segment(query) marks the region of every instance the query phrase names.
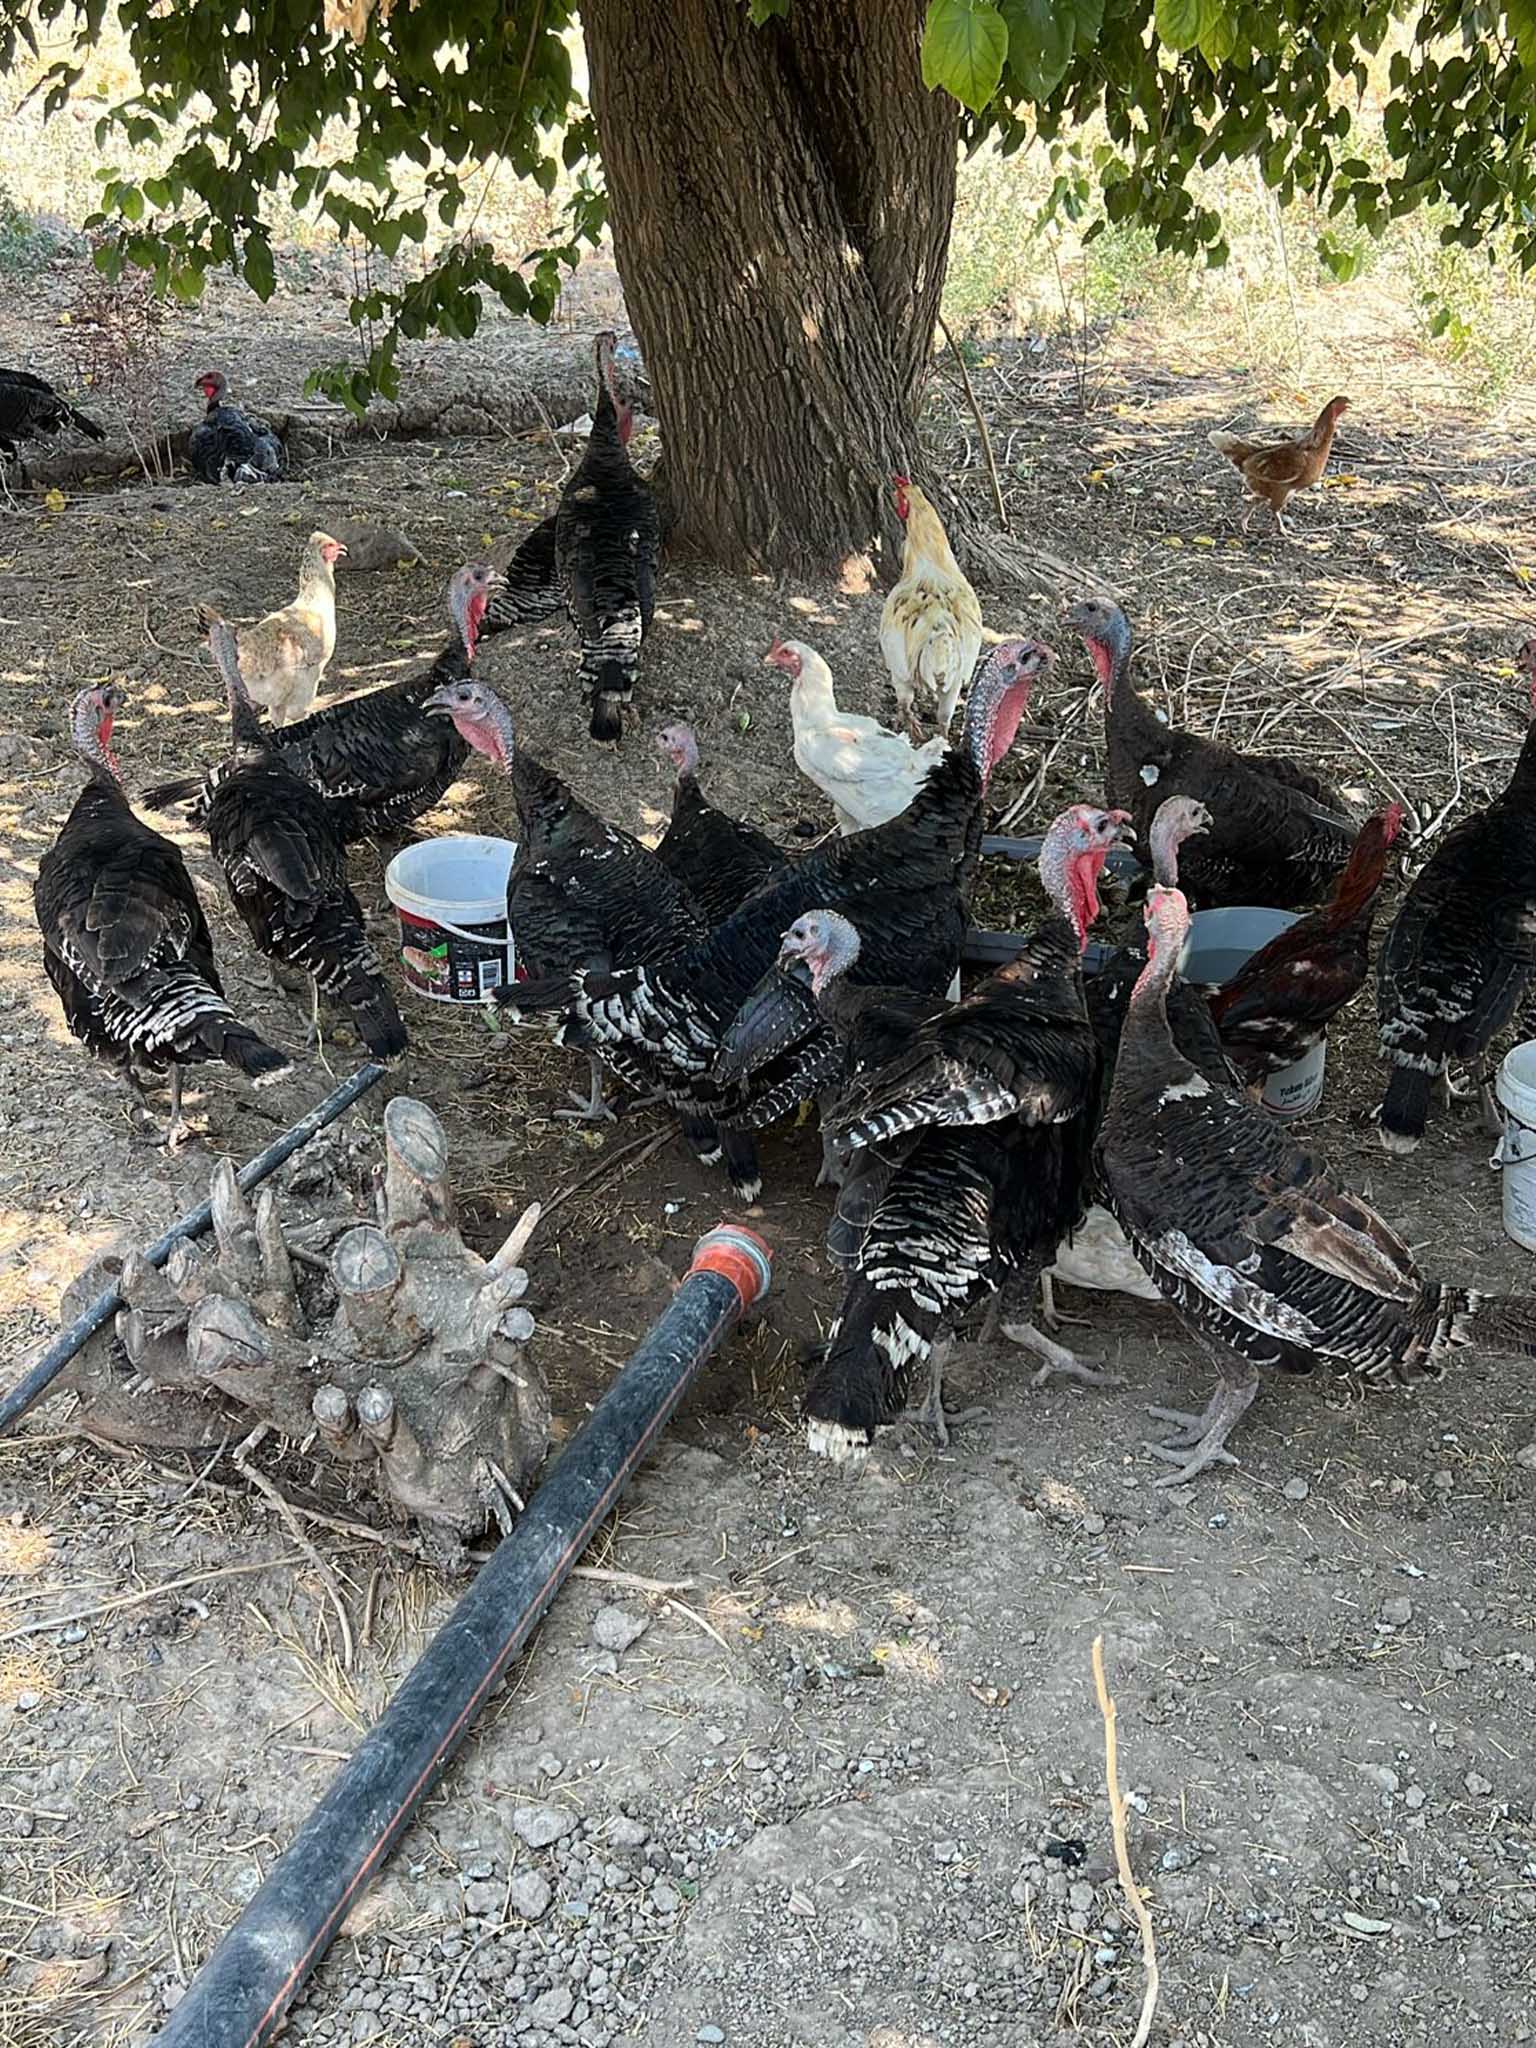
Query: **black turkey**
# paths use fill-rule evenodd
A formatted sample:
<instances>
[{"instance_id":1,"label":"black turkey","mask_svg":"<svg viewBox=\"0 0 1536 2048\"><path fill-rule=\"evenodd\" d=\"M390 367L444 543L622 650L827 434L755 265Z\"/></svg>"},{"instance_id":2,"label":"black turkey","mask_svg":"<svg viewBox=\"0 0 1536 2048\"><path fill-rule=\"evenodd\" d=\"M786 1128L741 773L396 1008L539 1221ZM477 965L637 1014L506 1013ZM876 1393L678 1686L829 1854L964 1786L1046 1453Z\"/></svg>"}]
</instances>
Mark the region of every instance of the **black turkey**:
<instances>
[{"instance_id":1,"label":"black turkey","mask_svg":"<svg viewBox=\"0 0 1536 2048\"><path fill-rule=\"evenodd\" d=\"M219 618L210 625L209 645L228 691L234 757L214 789L207 820L208 836L235 905L258 951L274 963L310 977L313 1003L311 1029L318 1036L320 993L343 1007L373 1058L387 1062L402 1055L408 1046L405 1026L365 932L361 909L347 881L344 851L326 800L282 763L257 719L240 676L234 632Z\"/></svg>"},{"instance_id":2,"label":"black turkey","mask_svg":"<svg viewBox=\"0 0 1536 2048\"><path fill-rule=\"evenodd\" d=\"M345 844L367 837L395 837L443 798L470 751L450 722L428 713L426 703L442 686L469 676L482 618L500 573L484 563L458 569L448 585L447 606L451 635L432 666L400 682L326 706L297 723L270 732L266 737L271 755L328 800L330 822ZM189 801L188 818L202 823L224 762L203 776L183 778L151 788L144 800L158 807Z\"/></svg>"},{"instance_id":3,"label":"black turkey","mask_svg":"<svg viewBox=\"0 0 1536 2048\"><path fill-rule=\"evenodd\" d=\"M660 537L659 517L653 490L632 467L627 446L632 430L632 407L618 396L614 366L616 334L606 331L596 338L598 394L586 451L564 488L553 529L555 580L581 640L580 677L591 703L591 737L614 742L622 732L621 707L632 699L641 645L653 615ZM508 568L509 583L487 618L487 634L540 615L547 586L541 581L550 539L546 522L530 534Z\"/></svg>"},{"instance_id":4,"label":"black turkey","mask_svg":"<svg viewBox=\"0 0 1536 2048\"><path fill-rule=\"evenodd\" d=\"M181 854L173 844L136 818L121 787L111 743L112 725L126 698L117 687L95 686L76 697L71 716L73 744L89 776L54 844L41 860L33 897L48 977L60 996L69 1030L93 1055L123 1071L137 1089L142 1074L170 1073L171 1119L163 1141L173 1147L187 1132L181 1118L182 1068L199 1062L223 1061L262 1087L290 1073L291 1062L239 1020L225 999L207 924Z\"/></svg>"},{"instance_id":5,"label":"black turkey","mask_svg":"<svg viewBox=\"0 0 1536 2048\"><path fill-rule=\"evenodd\" d=\"M716 1073L734 1017L776 960L783 932L808 909L831 908L848 917L861 934L860 979L939 995L957 972L967 918L967 897L979 852L987 781L1016 735L1034 681L1048 669L1051 652L1038 642L1009 641L987 650L971 688L964 741L936 763L907 812L875 828L823 846L753 893L708 939L669 960L618 971L592 972L576 977L561 1028L562 1040L624 1063L686 1114L736 1129L757 1129L815 1093L836 1063L836 1049L805 992L801 1056L775 1067L772 1087L764 1091L738 1072Z\"/></svg>"},{"instance_id":6,"label":"black turkey","mask_svg":"<svg viewBox=\"0 0 1536 2048\"><path fill-rule=\"evenodd\" d=\"M723 923L758 886L784 873L789 857L763 832L709 805L698 784L699 749L692 727L679 723L662 729L657 744L675 766L676 779L670 824L656 850L657 857L689 893L711 927Z\"/></svg>"},{"instance_id":7,"label":"black turkey","mask_svg":"<svg viewBox=\"0 0 1536 2048\"><path fill-rule=\"evenodd\" d=\"M1144 850L1157 807L1171 795L1190 795L1205 804L1213 817L1208 837L1186 857L1184 884L1192 901L1203 907L1262 904L1292 910L1315 902L1328 891L1348 857L1358 825L1337 791L1290 757L1246 754L1167 724L1137 691L1130 677L1132 634L1122 610L1097 600L1075 606L1067 617L1086 644L1105 694L1106 788L1109 803L1130 810Z\"/></svg>"},{"instance_id":8,"label":"black turkey","mask_svg":"<svg viewBox=\"0 0 1536 2048\"><path fill-rule=\"evenodd\" d=\"M103 427L61 397L49 383L33 373L12 369L0 369L0 453L17 462L19 479L25 483L27 473L17 443L55 436L63 427L72 427L97 443L107 438Z\"/></svg>"},{"instance_id":9,"label":"black turkey","mask_svg":"<svg viewBox=\"0 0 1536 2048\"><path fill-rule=\"evenodd\" d=\"M560 609L566 601L557 564L558 513L552 513L532 527L505 567L504 578L488 609L483 629L486 637L525 625L538 623Z\"/></svg>"},{"instance_id":10,"label":"black turkey","mask_svg":"<svg viewBox=\"0 0 1536 2048\"><path fill-rule=\"evenodd\" d=\"M1255 1397L1261 1367L1303 1373L1320 1364L1373 1384L1440 1376L1451 1354L1468 1346L1509 1355L1536 1356L1536 1303L1424 1279L1403 1239L1235 1085L1201 1073L1179 1052L1168 1027L1167 994L1189 927L1188 905L1179 891L1154 888L1147 907L1149 962L1133 993L1097 1154L1098 1182L1148 1274L1218 1364L1218 1388L1202 1415L1156 1409L1152 1413L1177 1425L1172 1438L1151 1448L1177 1468L1159 1484L1180 1484L1214 1463L1235 1463L1225 1441Z\"/></svg>"},{"instance_id":11,"label":"black turkey","mask_svg":"<svg viewBox=\"0 0 1536 2048\"><path fill-rule=\"evenodd\" d=\"M192 431L189 441L189 461L195 473L207 483L265 483L281 479L285 466L285 453L282 442L267 421L242 409L229 398L227 377L220 370L207 370L193 384L206 400L205 416Z\"/></svg>"},{"instance_id":12,"label":"black turkey","mask_svg":"<svg viewBox=\"0 0 1536 2048\"><path fill-rule=\"evenodd\" d=\"M1466 817L1446 834L1410 887L1385 940L1378 966L1378 1019L1381 1050L1393 1068L1381 1109L1380 1134L1386 1150L1411 1153L1422 1138L1435 1085L1449 1093L1449 1062L1478 1062L1518 1010L1536 971L1536 640L1520 650L1531 679L1531 721L1509 785L1490 805ZM1477 1074L1486 1119L1498 1128L1485 1074Z\"/></svg>"},{"instance_id":13,"label":"black turkey","mask_svg":"<svg viewBox=\"0 0 1536 2048\"><path fill-rule=\"evenodd\" d=\"M901 1413L915 1367L927 1362L931 1378L920 1418L943 1444L949 1435L942 1399L942 1367L955 1326L968 1310L1012 1282L1028 1289L1083 1208L1098 1089L1099 1052L1084 1004L1079 960L1098 909L1097 884L1104 860L1122 835L1123 816L1076 805L1053 822L1042 847L1039 869L1053 908L1015 958L960 1001L915 1022L902 1045L877 1064L865 1057L828 1123L832 1142L856 1163L851 1183L868 1218L837 1323L803 1400L810 1448L839 1462L863 1455L878 1428ZM1047 1359L1036 1381L1062 1369L1094 1382L1103 1378L1021 1321L1008 1334ZM812 962L817 980L845 969L858 944L846 920L819 916L838 949L830 959L824 939Z\"/></svg>"},{"instance_id":14,"label":"black turkey","mask_svg":"<svg viewBox=\"0 0 1536 2048\"><path fill-rule=\"evenodd\" d=\"M542 1015L552 1028L574 975L587 970L607 973L642 961L667 959L697 943L707 927L688 893L649 849L581 803L563 780L517 745L512 717L502 698L484 685L467 682L447 686L429 700L428 709L453 724L463 739L509 777L519 816L518 844L508 881L508 919L527 978L497 992L496 1002L526 1018ZM593 1059L590 1096L577 1113L589 1117L605 1116L600 1067ZM622 1060L614 1063L622 1078L632 1078Z\"/></svg>"}]
</instances>

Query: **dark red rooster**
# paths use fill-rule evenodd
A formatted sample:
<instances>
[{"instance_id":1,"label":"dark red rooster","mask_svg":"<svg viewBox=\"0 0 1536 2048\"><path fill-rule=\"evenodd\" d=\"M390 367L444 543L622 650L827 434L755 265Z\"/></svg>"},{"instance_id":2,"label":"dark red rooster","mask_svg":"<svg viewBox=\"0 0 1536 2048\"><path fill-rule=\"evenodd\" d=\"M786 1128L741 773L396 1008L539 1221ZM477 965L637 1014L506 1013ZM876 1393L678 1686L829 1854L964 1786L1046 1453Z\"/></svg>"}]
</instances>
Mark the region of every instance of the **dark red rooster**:
<instances>
[{"instance_id":1,"label":"dark red rooster","mask_svg":"<svg viewBox=\"0 0 1536 2048\"><path fill-rule=\"evenodd\" d=\"M1180 891L1154 888L1147 907L1149 962L1132 997L1095 1163L1105 1197L1157 1288L1217 1360L1218 1388L1202 1415L1152 1410L1177 1426L1173 1437L1152 1449L1178 1468L1159 1483L1180 1484L1213 1463L1236 1463L1225 1442L1255 1397L1262 1367L1304 1373L1320 1365L1372 1385L1439 1377L1458 1351L1536 1357L1536 1302L1425 1279L1399 1234L1241 1091L1197 1071L1179 1052L1170 1033L1166 999L1189 928L1189 909Z\"/></svg>"},{"instance_id":2,"label":"dark red rooster","mask_svg":"<svg viewBox=\"0 0 1536 2048\"><path fill-rule=\"evenodd\" d=\"M705 800L698 782L699 750L693 729L685 723L664 727L657 742L677 770L670 826L656 848L657 858L690 894L711 927L723 922L757 886L783 872L788 863L785 853L761 831L716 809Z\"/></svg>"},{"instance_id":3,"label":"dark red rooster","mask_svg":"<svg viewBox=\"0 0 1536 2048\"><path fill-rule=\"evenodd\" d=\"M1166 723L1137 691L1131 678L1132 635L1123 611L1111 604L1096 601L1078 604L1067 616L1089 650L1105 696L1106 786L1109 803L1129 809L1137 829L1139 858L1150 861L1150 830L1156 810L1167 797L1186 794L1206 804L1213 817L1208 833L1185 857L1184 887L1199 906L1260 905L1296 910L1326 895L1348 856L1358 826L1340 795L1290 756L1249 755Z\"/></svg>"},{"instance_id":4,"label":"dark red rooster","mask_svg":"<svg viewBox=\"0 0 1536 2048\"><path fill-rule=\"evenodd\" d=\"M235 905L256 948L269 960L309 976L313 995L312 1028L317 1034L320 992L348 1010L354 1028L374 1059L391 1060L407 1050L406 1028L367 937L360 907L347 881L343 849L325 800L284 766L271 747L243 687L234 633L223 619L211 621L209 646L227 688L235 758L217 781L207 820L208 837Z\"/></svg>"},{"instance_id":5,"label":"dark red rooster","mask_svg":"<svg viewBox=\"0 0 1536 2048\"><path fill-rule=\"evenodd\" d=\"M1521 659L1530 676L1531 721L1509 785L1490 805L1469 815L1446 834L1412 884L1387 935L1378 967L1378 1016L1381 1051L1394 1067L1381 1109L1380 1134L1387 1151L1411 1153L1422 1139L1434 1086L1450 1092L1449 1064L1478 1061L1514 1016L1536 972L1536 640L1521 648ZM1478 1075L1486 1118L1498 1121L1485 1075Z\"/></svg>"},{"instance_id":6,"label":"dark red rooster","mask_svg":"<svg viewBox=\"0 0 1536 2048\"><path fill-rule=\"evenodd\" d=\"M1226 1055L1245 1083L1258 1091L1271 1076L1306 1056L1326 1034L1330 1022L1357 996L1368 975L1371 930L1382 881L1403 821L1403 806L1395 802L1367 820L1330 899L1320 909L1298 920L1254 954L1211 1000L1211 1011Z\"/></svg>"},{"instance_id":7,"label":"dark red rooster","mask_svg":"<svg viewBox=\"0 0 1536 2048\"><path fill-rule=\"evenodd\" d=\"M48 977L60 996L69 1029L95 1056L119 1068L137 1089L141 1074L170 1074L171 1120L163 1142L173 1146L186 1133L180 1115L182 1067L197 1062L223 1061L262 1087L290 1072L290 1061L239 1021L224 997L207 923L179 849L136 818L121 787L110 743L114 721L126 698L119 688L99 685L78 695L72 709L72 740L89 776L59 835L40 863L33 895Z\"/></svg>"}]
</instances>

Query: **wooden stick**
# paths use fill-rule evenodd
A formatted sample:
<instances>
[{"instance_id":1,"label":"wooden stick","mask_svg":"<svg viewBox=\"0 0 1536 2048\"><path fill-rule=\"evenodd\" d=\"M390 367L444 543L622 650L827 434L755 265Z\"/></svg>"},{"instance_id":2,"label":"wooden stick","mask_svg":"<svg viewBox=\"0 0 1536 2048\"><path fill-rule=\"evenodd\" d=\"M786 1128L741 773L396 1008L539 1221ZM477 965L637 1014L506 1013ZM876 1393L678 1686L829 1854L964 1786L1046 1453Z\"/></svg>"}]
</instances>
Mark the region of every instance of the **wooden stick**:
<instances>
[{"instance_id":1,"label":"wooden stick","mask_svg":"<svg viewBox=\"0 0 1536 2048\"><path fill-rule=\"evenodd\" d=\"M1132 2048L1146 2048L1159 1994L1160 1976L1152 1918L1132 1873L1127 1840L1125 1803L1118 1780L1116 1707L1107 1685L1103 1657L1103 1635L1095 1637L1092 1647L1092 1661L1096 1692L1104 1726L1106 1784L1118 1873L1122 1892L1141 1933L1146 1985L1139 2022L1132 2043Z\"/></svg>"},{"instance_id":2,"label":"wooden stick","mask_svg":"<svg viewBox=\"0 0 1536 2048\"><path fill-rule=\"evenodd\" d=\"M938 314L937 323L948 348L958 364L967 400L978 430L987 468L999 529L1008 531L1008 520L989 429L978 403L963 355L958 349L943 315Z\"/></svg>"}]
</instances>

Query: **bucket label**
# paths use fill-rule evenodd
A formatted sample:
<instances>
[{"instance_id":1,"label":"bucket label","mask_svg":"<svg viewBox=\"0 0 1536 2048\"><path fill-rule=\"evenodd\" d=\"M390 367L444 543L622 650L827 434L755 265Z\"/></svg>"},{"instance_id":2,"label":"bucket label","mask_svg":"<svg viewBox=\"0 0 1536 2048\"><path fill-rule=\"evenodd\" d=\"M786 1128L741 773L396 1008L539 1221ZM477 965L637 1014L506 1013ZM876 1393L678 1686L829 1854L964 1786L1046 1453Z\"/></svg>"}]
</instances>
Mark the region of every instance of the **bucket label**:
<instances>
[{"instance_id":1,"label":"bucket label","mask_svg":"<svg viewBox=\"0 0 1536 2048\"><path fill-rule=\"evenodd\" d=\"M401 930L400 958L408 984L419 993L435 1000L474 1003L505 983L507 943L504 923L465 927L463 933L449 932L434 923L397 907Z\"/></svg>"}]
</instances>

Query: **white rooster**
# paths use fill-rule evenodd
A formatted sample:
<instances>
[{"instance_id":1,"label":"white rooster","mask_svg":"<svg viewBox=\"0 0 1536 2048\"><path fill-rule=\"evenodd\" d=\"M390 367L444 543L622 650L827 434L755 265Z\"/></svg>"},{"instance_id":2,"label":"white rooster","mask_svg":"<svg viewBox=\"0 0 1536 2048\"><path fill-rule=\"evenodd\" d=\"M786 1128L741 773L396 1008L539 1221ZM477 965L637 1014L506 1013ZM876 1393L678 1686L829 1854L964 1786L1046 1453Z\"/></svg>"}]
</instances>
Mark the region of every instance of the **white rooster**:
<instances>
[{"instance_id":1,"label":"white rooster","mask_svg":"<svg viewBox=\"0 0 1536 2048\"><path fill-rule=\"evenodd\" d=\"M905 811L929 772L944 755L948 742L940 735L919 746L869 717L841 711L837 704L831 672L823 658L805 643L775 641L766 658L794 678L791 700L795 760L802 773L830 798L843 836L881 824Z\"/></svg>"},{"instance_id":2,"label":"white rooster","mask_svg":"<svg viewBox=\"0 0 1536 2048\"><path fill-rule=\"evenodd\" d=\"M880 643L902 717L910 722L918 684L935 698L940 728L947 733L963 690L979 658L983 636L981 611L975 592L957 565L938 515L922 491L902 475L894 476L896 511L907 527L901 578L891 590L882 613Z\"/></svg>"}]
</instances>

